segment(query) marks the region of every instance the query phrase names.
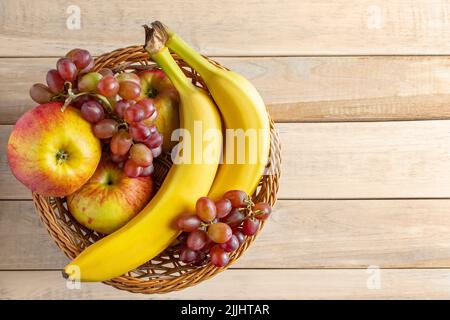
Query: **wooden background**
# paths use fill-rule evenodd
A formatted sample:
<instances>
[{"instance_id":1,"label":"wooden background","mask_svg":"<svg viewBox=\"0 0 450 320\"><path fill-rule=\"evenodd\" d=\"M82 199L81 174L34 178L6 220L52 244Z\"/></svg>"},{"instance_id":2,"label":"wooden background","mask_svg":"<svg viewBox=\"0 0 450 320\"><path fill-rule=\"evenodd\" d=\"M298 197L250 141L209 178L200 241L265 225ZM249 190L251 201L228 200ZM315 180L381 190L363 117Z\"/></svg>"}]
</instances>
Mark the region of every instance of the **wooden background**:
<instances>
[{"instance_id":1,"label":"wooden background","mask_svg":"<svg viewBox=\"0 0 450 320\"><path fill-rule=\"evenodd\" d=\"M163 298L217 299L358 298L450 298L450 120L450 1L429 0L365 1L298 0L206 1L164 0L52 1L1 0L0 5L0 142L0 288L1 299L122 298L142 299ZM191 289L160 296L131 295L101 284L83 284L81 290L68 290L59 272L67 260L50 239L35 213L29 192L13 178L8 168L5 151L8 136L14 123L23 112L34 105L28 97L28 89L34 82L44 82L46 69L53 68L57 58L73 47L83 47L98 55L116 48L143 42L142 24L156 19L163 21L199 50L249 78L260 91L278 125L283 144L284 170L276 210L260 237L240 261L229 270ZM70 30L66 28L67 9L73 3L81 8L81 30Z\"/></svg>"}]
</instances>

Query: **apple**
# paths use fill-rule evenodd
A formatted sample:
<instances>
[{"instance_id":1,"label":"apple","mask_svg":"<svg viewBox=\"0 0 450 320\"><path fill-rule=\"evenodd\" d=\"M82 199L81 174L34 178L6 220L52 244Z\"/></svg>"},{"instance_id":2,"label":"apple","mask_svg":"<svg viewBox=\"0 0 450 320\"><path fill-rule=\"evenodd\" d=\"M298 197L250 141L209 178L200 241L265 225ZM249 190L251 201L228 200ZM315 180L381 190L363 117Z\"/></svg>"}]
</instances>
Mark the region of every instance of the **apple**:
<instances>
[{"instance_id":1,"label":"apple","mask_svg":"<svg viewBox=\"0 0 450 320\"><path fill-rule=\"evenodd\" d=\"M141 82L141 94L140 99L147 98L152 98L157 111L157 115L156 119L143 120L145 124L149 125L153 123L157 128L159 132L164 136L162 148L164 152L169 152L174 147L177 142L175 141L171 141L171 133L179 127L179 96L177 91L169 79L162 70L157 69L153 70L146 70L139 73L139 77Z\"/></svg>"},{"instance_id":2,"label":"apple","mask_svg":"<svg viewBox=\"0 0 450 320\"><path fill-rule=\"evenodd\" d=\"M129 178L115 163L106 160L102 160L94 174L87 183L74 193L67 197L67 202L69 210L73 216L79 223L88 228L104 234L109 234L117 230L125 224L139 212L148 202L152 196L153 190L153 182L151 177L147 177Z\"/></svg>"},{"instance_id":3,"label":"apple","mask_svg":"<svg viewBox=\"0 0 450 320\"><path fill-rule=\"evenodd\" d=\"M79 110L69 105L63 112L61 103L48 103L37 106L25 113L17 122L9 138L7 149L7 154L9 165L15 177L31 190L45 196L61 197L73 193L89 180L95 171L101 157L101 143L94 135L90 123L83 119Z\"/></svg>"}]
</instances>

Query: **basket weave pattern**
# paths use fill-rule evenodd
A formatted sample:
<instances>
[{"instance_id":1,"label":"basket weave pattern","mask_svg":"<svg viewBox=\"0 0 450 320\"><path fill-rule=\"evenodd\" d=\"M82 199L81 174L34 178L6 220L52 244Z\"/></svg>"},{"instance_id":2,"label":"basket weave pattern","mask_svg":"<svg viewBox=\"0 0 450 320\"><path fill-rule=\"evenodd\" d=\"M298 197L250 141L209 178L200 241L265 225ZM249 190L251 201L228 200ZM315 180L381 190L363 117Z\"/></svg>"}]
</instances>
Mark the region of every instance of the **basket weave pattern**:
<instances>
[{"instance_id":1,"label":"basket weave pattern","mask_svg":"<svg viewBox=\"0 0 450 320\"><path fill-rule=\"evenodd\" d=\"M164 293L192 286L209 278L226 269L213 266L207 260L203 266L188 265L180 262L177 253L177 245L175 244L150 261L122 276L103 282L119 289L137 293ZM103 235L85 228L76 221L69 212L64 198L44 197L34 192L33 199L39 215L50 235L58 246L69 259L73 259L88 246L103 237ZM133 70L157 68L141 45L116 50L98 57L95 62L94 71L103 68L110 68L117 72L128 70ZM270 118L271 132L271 143L269 161L267 168L270 173L263 176L253 197L254 202L265 201L274 206L278 190L281 164L281 154L279 137L272 120ZM160 187L171 165L170 155L164 155L155 159L153 177L156 189ZM191 79L193 84L207 90L202 78L180 58L174 55L176 61L186 75ZM254 241L256 236L247 237L244 243L234 252L230 256L230 262L227 267L236 261ZM209 59L213 63L220 67L224 68L217 63ZM263 227L264 223L262 223L259 230Z\"/></svg>"}]
</instances>

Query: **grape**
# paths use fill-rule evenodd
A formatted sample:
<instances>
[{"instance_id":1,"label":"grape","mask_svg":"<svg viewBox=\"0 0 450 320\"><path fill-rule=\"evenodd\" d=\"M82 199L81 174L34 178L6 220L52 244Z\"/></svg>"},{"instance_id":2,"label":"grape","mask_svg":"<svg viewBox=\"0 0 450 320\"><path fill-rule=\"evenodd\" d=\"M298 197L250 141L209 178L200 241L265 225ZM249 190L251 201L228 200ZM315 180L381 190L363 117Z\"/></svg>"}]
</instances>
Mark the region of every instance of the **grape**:
<instances>
[{"instance_id":1,"label":"grape","mask_svg":"<svg viewBox=\"0 0 450 320\"><path fill-rule=\"evenodd\" d=\"M137 143L137 144L132 145L130 149L130 158L139 166L146 167L152 164L153 158L153 156L151 150L145 145L141 143Z\"/></svg>"},{"instance_id":2,"label":"grape","mask_svg":"<svg viewBox=\"0 0 450 320\"><path fill-rule=\"evenodd\" d=\"M85 74L91 71L93 68L95 64L93 58L90 63L83 69L79 71L79 74Z\"/></svg>"},{"instance_id":3,"label":"grape","mask_svg":"<svg viewBox=\"0 0 450 320\"><path fill-rule=\"evenodd\" d=\"M243 225L242 230L245 235L250 236L255 235L258 230L258 226L259 228L260 221L256 219L245 219L243 223Z\"/></svg>"},{"instance_id":4,"label":"grape","mask_svg":"<svg viewBox=\"0 0 450 320\"><path fill-rule=\"evenodd\" d=\"M192 265L198 266L202 266L204 263L207 257L206 253L199 251L201 252L197 252L197 258L192 263Z\"/></svg>"},{"instance_id":5,"label":"grape","mask_svg":"<svg viewBox=\"0 0 450 320\"><path fill-rule=\"evenodd\" d=\"M220 246L224 251L228 252L232 252L236 250L240 245L240 243L238 239L235 235L232 235L228 241L224 243L220 244Z\"/></svg>"},{"instance_id":6,"label":"grape","mask_svg":"<svg viewBox=\"0 0 450 320\"><path fill-rule=\"evenodd\" d=\"M46 103L50 101L53 95L53 94L48 87L43 84L39 83L35 83L30 89L29 93L31 98L36 102L40 104Z\"/></svg>"},{"instance_id":7,"label":"grape","mask_svg":"<svg viewBox=\"0 0 450 320\"><path fill-rule=\"evenodd\" d=\"M94 100L90 100L82 104L81 111L81 113L84 119L92 123L95 123L103 119L105 115L104 110L102 107L100 103Z\"/></svg>"},{"instance_id":8,"label":"grape","mask_svg":"<svg viewBox=\"0 0 450 320\"><path fill-rule=\"evenodd\" d=\"M78 72L76 65L68 58L60 58L57 62L57 68L58 72L62 79L66 81L72 82L76 79Z\"/></svg>"},{"instance_id":9,"label":"grape","mask_svg":"<svg viewBox=\"0 0 450 320\"><path fill-rule=\"evenodd\" d=\"M125 109L124 112L123 111L125 121L126 121L130 124L134 122L139 122L143 120L144 120L144 110L140 108L135 105L134 105Z\"/></svg>"},{"instance_id":10,"label":"grape","mask_svg":"<svg viewBox=\"0 0 450 320\"><path fill-rule=\"evenodd\" d=\"M111 154L111 160L114 162L118 163L123 162L128 159L128 155L127 154L123 155L119 155L112 153Z\"/></svg>"},{"instance_id":11,"label":"grape","mask_svg":"<svg viewBox=\"0 0 450 320\"><path fill-rule=\"evenodd\" d=\"M210 199L206 197L202 197L197 200L196 205L196 213L199 218L204 221L207 222L213 221L216 217L216 208L214 202Z\"/></svg>"},{"instance_id":12,"label":"grape","mask_svg":"<svg viewBox=\"0 0 450 320\"><path fill-rule=\"evenodd\" d=\"M103 139L107 139L112 137L118 130L118 124L115 120L111 119L103 119L95 124L93 129L94 135L98 138Z\"/></svg>"},{"instance_id":13,"label":"grape","mask_svg":"<svg viewBox=\"0 0 450 320\"><path fill-rule=\"evenodd\" d=\"M185 243L189 234L190 233L185 232L181 232L177 238L178 242L181 243Z\"/></svg>"},{"instance_id":14,"label":"grape","mask_svg":"<svg viewBox=\"0 0 450 320\"><path fill-rule=\"evenodd\" d=\"M229 225L229 226L233 228L239 226L245 218L245 214L237 209L238 208L235 208L225 217L220 220L220 221L225 223Z\"/></svg>"},{"instance_id":15,"label":"grape","mask_svg":"<svg viewBox=\"0 0 450 320\"><path fill-rule=\"evenodd\" d=\"M200 227L201 223L201 221L196 215L190 214L185 214L180 216L177 220L177 225L178 229L179 229L186 232L192 232L196 230Z\"/></svg>"},{"instance_id":16,"label":"grape","mask_svg":"<svg viewBox=\"0 0 450 320\"><path fill-rule=\"evenodd\" d=\"M55 93L55 94L63 92L64 90L65 81L64 80L60 75L57 70L53 69L52 69L47 72L46 79L47 84L51 92Z\"/></svg>"},{"instance_id":17,"label":"grape","mask_svg":"<svg viewBox=\"0 0 450 320\"><path fill-rule=\"evenodd\" d=\"M135 83L140 86L140 80L139 76L134 73L128 72L122 72L116 76L116 77L120 84L121 83L125 81L130 81Z\"/></svg>"},{"instance_id":18,"label":"grape","mask_svg":"<svg viewBox=\"0 0 450 320\"><path fill-rule=\"evenodd\" d=\"M208 235L210 239L216 243L220 243L219 244L227 242L231 237L232 235L232 230L229 225L226 224L222 222L217 222L219 223L214 223L209 226L208 229Z\"/></svg>"},{"instance_id":19,"label":"grape","mask_svg":"<svg viewBox=\"0 0 450 320\"><path fill-rule=\"evenodd\" d=\"M111 76L108 76L104 77L99 81L97 85L97 89L99 93L106 97L110 97L114 96L118 93L119 89L119 84L115 77Z\"/></svg>"},{"instance_id":20,"label":"grape","mask_svg":"<svg viewBox=\"0 0 450 320\"><path fill-rule=\"evenodd\" d=\"M93 60L91 54L86 50L77 48L72 50L68 53L66 55L67 58L71 59L76 66L78 70L81 70L87 67L91 62Z\"/></svg>"},{"instance_id":21,"label":"grape","mask_svg":"<svg viewBox=\"0 0 450 320\"><path fill-rule=\"evenodd\" d=\"M81 109L82 105L86 102L92 100L94 100L91 96L87 95L81 95L73 100L71 104L73 107Z\"/></svg>"},{"instance_id":22,"label":"grape","mask_svg":"<svg viewBox=\"0 0 450 320\"><path fill-rule=\"evenodd\" d=\"M120 100L116 103L115 108L115 110L117 114L118 115L122 118L124 117L124 113L125 109L126 109L131 106L131 103L129 101L125 100Z\"/></svg>"},{"instance_id":23,"label":"grape","mask_svg":"<svg viewBox=\"0 0 450 320\"><path fill-rule=\"evenodd\" d=\"M151 134L148 139L143 142L151 149L156 148L162 145L163 143L163 136L158 132L154 132L156 133ZM151 129L149 127L150 131L151 133Z\"/></svg>"},{"instance_id":24,"label":"grape","mask_svg":"<svg viewBox=\"0 0 450 320\"><path fill-rule=\"evenodd\" d=\"M130 132L132 136L135 141L143 142L149 139L151 135L151 133L150 128L149 128L142 123L133 123L130 127ZM126 110L127 111L134 107L131 107Z\"/></svg>"},{"instance_id":25,"label":"grape","mask_svg":"<svg viewBox=\"0 0 450 320\"><path fill-rule=\"evenodd\" d=\"M181 261L185 263L189 263L194 262L197 258L197 252L187 247L183 247L180 251L179 256L180 261Z\"/></svg>"},{"instance_id":26,"label":"grape","mask_svg":"<svg viewBox=\"0 0 450 320\"><path fill-rule=\"evenodd\" d=\"M153 171L154 173L154 168L153 164L148 165L150 166L144 167L143 168L142 173L139 175L144 177L152 175Z\"/></svg>"},{"instance_id":27,"label":"grape","mask_svg":"<svg viewBox=\"0 0 450 320\"><path fill-rule=\"evenodd\" d=\"M127 154L132 144L132 139L128 131L124 130L119 130L118 132L114 134L111 140L110 147L111 152L117 155L123 155Z\"/></svg>"},{"instance_id":28,"label":"grape","mask_svg":"<svg viewBox=\"0 0 450 320\"><path fill-rule=\"evenodd\" d=\"M108 76L113 76L114 74L112 70L108 68L103 68L98 71L101 75L105 77Z\"/></svg>"},{"instance_id":29,"label":"grape","mask_svg":"<svg viewBox=\"0 0 450 320\"><path fill-rule=\"evenodd\" d=\"M201 230L196 230L189 234L189 235L187 239L187 246L191 249L196 251L201 249L206 245L208 238L208 237L205 231Z\"/></svg>"},{"instance_id":30,"label":"grape","mask_svg":"<svg viewBox=\"0 0 450 320\"><path fill-rule=\"evenodd\" d=\"M129 159L125 162L125 164L123 170L128 177L135 178L139 176L142 172L143 168L135 163L133 160Z\"/></svg>"},{"instance_id":31,"label":"grape","mask_svg":"<svg viewBox=\"0 0 450 320\"><path fill-rule=\"evenodd\" d=\"M151 132L151 134L153 134L157 132L158 132L157 127L153 124L152 123L149 127L149 128Z\"/></svg>"},{"instance_id":32,"label":"grape","mask_svg":"<svg viewBox=\"0 0 450 320\"><path fill-rule=\"evenodd\" d=\"M243 233L241 228L240 228L233 230L233 234L238 240L240 246L245 240L245 236L244 233Z\"/></svg>"},{"instance_id":33,"label":"grape","mask_svg":"<svg viewBox=\"0 0 450 320\"><path fill-rule=\"evenodd\" d=\"M142 108L144 111L144 119L147 119L151 117L155 113L156 109L153 102L153 99L144 98L138 102L137 101L137 106Z\"/></svg>"},{"instance_id":34,"label":"grape","mask_svg":"<svg viewBox=\"0 0 450 320\"><path fill-rule=\"evenodd\" d=\"M140 85L132 81L127 80L120 83L119 95L124 99L129 100L133 100L140 96L141 89Z\"/></svg>"},{"instance_id":35,"label":"grape","mask_svg":"<svg viewBox=\"0 0 450 320\"><path fill-rule=\"evenodd\" d=\"M255 205L253 210L255 211L255 217L260 220L266 220L269 216L271 214L272 210L271 206L267 203L263 202L260 202ZM257 212L260 211L262 212Z\"/></svg>"},{"instance_id":36,"label":"grape","mask_svg":"<svg viewBox=\"0 0 450 320\"><path fill-rule=\"evenodd\" d=\"M246 201L248 201L248 196L244 191L238 190L232 190L225 193L224 198L226 198L230 200L232 204L233 208L238 208L245 207L246 205Z\"/></svg>"},{"instance_id":37,"label":"grape","mask_svg":"<svg viewBox=\"0 0 450 320\"><path fill-rule=\"evenodd\" d=\"M155 158L159 157L162 153L162 146L159 146L159 147L151 149L153 157L154 158Z\"/></svg>"},{"instance_id":38,"label":"grape","mask_svg":"<svg viewBox=\"0 0 450 320\"><path fill-rule=\"evenodd\" d=\"M217 213L217 217L219 218L223 218L228 215L231 211L232 210L232 206L231 201L225 198L222 198L215 202L215 204Z\"/></svg>"},{"instance_id":39,"label":"grape","mask_svg":"<svg viewBox=\"0 0 450 320\"><path fill-rule=\"evenodd\" d=\"M78 88L80 92L95 92L96 89L99 82L102 78L102 74L95 72L91 72L82 76L81 78L78 82Z\"/></svg>"},{"instance_id":40,"label":"grape","mask_svg":"<svg viewBox=\"0 0 450 320\"><path fill-rule=\"evenodd\" d=\"M210 251L211 263L215 266L219 267L223 267L227 265L229 262L229 254L217 245L213 247L212 247Z\"/></svg>"}]
</instances>

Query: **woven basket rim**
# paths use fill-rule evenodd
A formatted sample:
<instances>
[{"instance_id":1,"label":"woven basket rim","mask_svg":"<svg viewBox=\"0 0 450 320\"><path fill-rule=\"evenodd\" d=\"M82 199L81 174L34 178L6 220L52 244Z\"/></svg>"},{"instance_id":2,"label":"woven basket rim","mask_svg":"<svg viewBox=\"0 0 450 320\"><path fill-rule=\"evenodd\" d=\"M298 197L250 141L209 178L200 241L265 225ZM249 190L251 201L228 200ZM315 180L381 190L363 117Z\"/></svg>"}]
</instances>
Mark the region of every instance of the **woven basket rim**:
<instances>
[{"instance_id":1,"label":"woven basket rim","mask_svg":"<svg viewBox=\"0 0 450 320\"><path fill-rule=\"evenodd\" d=\"M131 273L103 282L118 289L136 293L165 293L189 287L208 279L228 268L242 255L253 242L265 224L263 221L260 226L258 233L251 237L247 237L243 244L234 252L230 256L230 262L226 267L218 268L209 263L199 267L190 267L186 272L182 264L172 261L168 262L174 265L174 270L181 274L172 277L158 276L147 279ZM79 246L89 245L93 240L98 239L98 235L80 225L72 218L67 215L68 210L64 206L64 199L45 197L33 192L33 199L37 212L53 240L69 259L76 257L82 250ZM276 203L279 186L279 180L281 173L281 146L279 136L274 123L269 114L271 129L271 137L269 161L268 167L272 170L271 174L262 176L259 186L253 197L255 201L266 201L272 205ZM94 70L98 70L104 67L113 68L116 73L130 68L152 67L152 63L142 46L131 46L103 54L96 59ZM196 86L203 88L209 92L201 77L185 62L173 53L173 55L177 63ZM222 68L226 69L217 62L205 56L212 63ZM162 259L168 249L157 257ZM82 241L74 240L74 235Z\"/></svg>"}]
</instances>

